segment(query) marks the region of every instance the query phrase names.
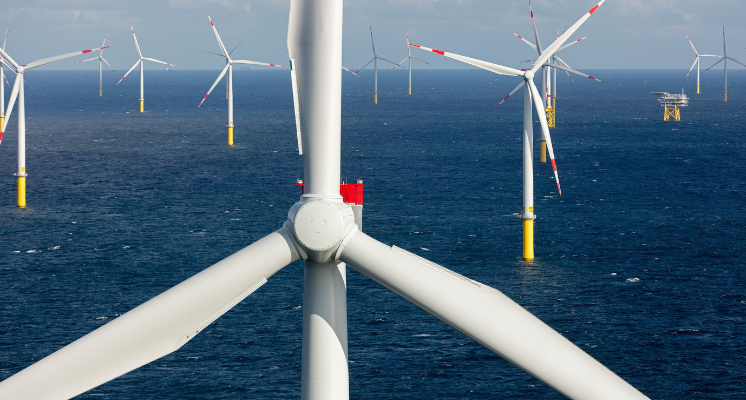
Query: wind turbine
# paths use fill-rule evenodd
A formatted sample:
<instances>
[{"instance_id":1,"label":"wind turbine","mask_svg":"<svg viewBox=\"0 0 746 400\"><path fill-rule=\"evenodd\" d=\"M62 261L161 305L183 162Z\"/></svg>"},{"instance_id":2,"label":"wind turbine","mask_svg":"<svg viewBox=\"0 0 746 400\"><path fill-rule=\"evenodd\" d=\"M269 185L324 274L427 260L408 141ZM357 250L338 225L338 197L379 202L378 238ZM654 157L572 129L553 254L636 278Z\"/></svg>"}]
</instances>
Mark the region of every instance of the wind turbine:
<instances>
[{"instance_id":1,"label":"wind turbine","mask_svg":"<svg viewBox=\"0 0 746 400\"><path fill-rule=\"evenodd\" d=\"M388 62L394 65L394 66L399 65L394 62L385 58L377 56L373 36L372 29L372 25L370 28L372 46L374 57L356 72L356 74L358 73L372 63L374 63L374 103L377 104L377 73L378 69L377 66L377 62L379 59L383 61Z\"/></svg>"},{"instance_id":2,"label":"wind turbine","mask_svg":"<svg viewBox=\"0 0 746 400\"><path fill-rule=\"evenodd\" d=\"M20 65L13 60L3 49L0 49L0 56L5 64L9 64L9 68L15 69L16 76L9 100L6 117L0 129L0 142L1 142L17 98L18 100L18 162L16 175L18 179L18 198L17 205L22 208L26 206L26 184L25 141L25 115L24 76L27 71L37 67L78 55L90 53L95 50L100 50L107 47L103 47L97 49L80 51L47 58L41 59L25 65Z\"/></svg>"},{"instance_id":3,"label":"wind turbine","mask_svg":"<svg viewBox=\"0 0 746 400\"><path fill-rule=\"evenodd\" d=\"M542 101L541 96L533 81L535 74L543 68L550 66L547 62L563 45L569 38L597 9L606 0L602 0L598 4L547 48L539 53L540 55L531 70L519 70L447 52L413 44L411 46L439 54L502 75L509 75L521 77L523 81L502 100L506 100L519 89L524 88L524 109L523 160L523 207L522 211L523 227L523 258L527 260L534 260L534 221L536 217L534 213L533 184L533 125L531 101L533 100L540 122L543 134L542 139L546 142L560 196L561 191L547 118L544 112L545 105ZM588 77L588 75L555 63L551 68L556 68L572 73ZM537 49L542 48L537 40Z\"/></svg>"},{"instance_id":4,"label":"wind turbine","mask_svg":"<svg viewBox=\"0 0 746 400\"><path fill-rule=\"evenodd\" d=\"M2 129L4 125L5 115L4 87L3 83L7 83L7 80L4 75L4 67L3 58L4 57L0 56L0 129ZM9 30L9 26L6 30L5 35L3 39L1 48L4 52ZM2 140L2 133L0 133L0 143Z\"/></svg>"},{"instance_id":5,"label":"wind turbine","mask_svg":"<svg viewBox=\"0 0 746 400\"><path fill-rule=\"evenodd\" d=\"M389 247L360 231L355 223L352 209L340 197L341 111L341 69L328 66L342 64L343 0L291 0L288 34L288 50L295 78L294 93L298 101L303 144L305 193L291 209L282 228L59 350L0 383L0 398L7 400L29 399L42 400L68 399L177 350L231 308L265 284L274 273L297 260L304 260L303 338L301 398L305 400L349 399L346 291L345 274L348 265L426 311L572 399L648 399L644 395L502 293L395 246Z\"/></svg>"},{"instance_id":6,"label":"wind turbine","mask_svg":"<svg viewBox=\"0 0 746 400\"><path fill-rule=\"evenodd\" d=\"M144 112L144 61L150 61L176 67L175 65L165 62L150 58L143 57L137 41L134 29L131 24L132 32L137 51L140 58L128 71L120 80L117 84L118 85L133 69L139 65L140 67L140 113Z\"/></svg>"},{"instance_id":7,"label":"wind turbine","mask_svg":"<svg viewBox=\"0 0 746 400\"><path fill-rule=\"evenodd\" d=\"M695 61L692 66L688 72L686 77L688 77L696 64L697 68L697 93L700 94L700 57L722 57L718 55L700 55L697 51L689 37L687 35L687 38L692 48L696 55Z\"/></svg>"},{"instance_id":8,"label":"wind turbine","mask_svg":"<svg viewBox=\"0 0 746 400\"><path fill-rule=\"evenodd\" d=\"M408 56L403 60L392 68L392 70L408 61L409 79L409 95L413 94L412 93L412 59L416 60L431 66L431 67L435 67L433 65L411 55L411 49L408 34L407 32L407 46Z\"/></svg>"},{"instance_id":9,"label":"wind turbine","mask_svg":"<svg viewBox=\"0 0 746 400\"><path fill-rule=\"evenodd\" d=\"M727 90L728 86L727 65L727 60L733 61L741 65L746 67L746 65L728 56L727 55L726 45L725 38L725 29L723 26L723 42L724 54L721 59L714 64L710 67L706 69L703 73L714 67L721 62L725 61L724 67L725 94L724 92L725 103L728 99L728 94Z\"/></svg>"},{"instance_id":10,"label":"wind turbine","mask_svg":"<svg viewBox=\"0 0 746 400\"><path fill-rule=\"evenodd\" d=\"M567 68L572 68L557 56L557 53L589 37L585 36L560 47L550 58L546 67L542 67L541 71L542 81L542 91L545 95L542 98L543 108L542 112L546 112L548 125L551 129L556 126L556 69L552 68L555 65L560 64ZM534 15L531 4L529 0L529 7L532 24L534 32L534 44L511 30L513 34L535 50L540 57L543 52ZM540 162L546 163L546 139L542 133L540 144ZM584 76L597 80L589 75ZM560 38L559 31L557 38Z\"/></svg>"},{"instance_id":11,"label":"wind turbine","mask_svg":"<svg viewBox=\"0 0 746 400\"><path fill-rule=\"evenodd\" d=\"M228 144L233 147L233 73L232 69L234 63L239 64L260 65L274 67L285 68L284 66L259 62L244 60L233 60L228 52L223 43L211 18L208 13L206 13L222 53L226 60L226 65L216 80L198 106L199 108L222 78L228 73L227 82L228 116L229 121L228 128Z\"/></svg>"},{"instance_id":12,"label":"wind turbine","mask_svg":"<svg viewBox=\"0 0 746 400\"><path fill-rule=\"evenodd\" d=\"M77 62L74 64L78 64L86 62L95 60L99 60L99 75L100 81L99 88L99 92L100 98L102 95L102 63L106 63L112 70L115 74L116 72L110 64L102 56L103 52L103 48L97 57L95 57ZM105 44L108 34L107 32L104 39L102 45L102 49Z\"/></svg>"}]
</instances>

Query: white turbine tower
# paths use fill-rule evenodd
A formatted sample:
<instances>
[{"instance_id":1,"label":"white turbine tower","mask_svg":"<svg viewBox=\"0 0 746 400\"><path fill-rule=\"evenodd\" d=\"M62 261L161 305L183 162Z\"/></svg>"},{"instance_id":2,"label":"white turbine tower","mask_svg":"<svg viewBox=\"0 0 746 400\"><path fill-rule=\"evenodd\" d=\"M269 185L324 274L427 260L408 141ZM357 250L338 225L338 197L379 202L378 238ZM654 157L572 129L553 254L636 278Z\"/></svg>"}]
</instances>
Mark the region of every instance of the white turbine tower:
<instances>
[{"instance_id":1,"label":"white turbine tower","mask_svg":"<svg viewBox=\"0 0 746 400\"><path fill-rule=\"evenodd\" d=\"M26 180L27 174L26 170L25 149L25 112L24 77L26 72L34 68L71 57L89 53L93 51L107 48L103 47L97 49L80 51L52 57L41 59L25 65L20 65L13 60L3 49L0 49L0 56L3 62L11 68L15 70L16 75L12 91L10 97L6 115L0 130L0 143L1 143L16 101L18 99L18 155L17 170L16 174L18 182L18 192L17 203L18 207L26 207Z\"/></svg>"},{"instance_id":2,"label":"white turbine tower","mask_svg":"<svg viewBox=\"0 0 746 400\"><path fill-rule=\"evenodd\" d=\"M385 58L378 56L377 55L374 42L372 30L372 25L370 28L372 46L374 57L363 66L356 71L356 75L358 73L372 63L374 63L374 103L377 104L377 73L378 69L377 67L377 63L379 59L383 61L388 62L395 66L399 65L394 62Z\"/></svg>"},{"instance_id":3,"label":"white turbine tower","mask_svg":"<svg viewBox=\"0 0 746 400\"><path fill-rule=\"evenodd\" d=\"M527 260L534 260L534 221L536 217L534 213L533 178L533 125L531 101L533 102L537 110L542 130L542 140L546 142L558 188L558 192L561 196L561 191L547 118L544 112L545 104L541 102L542 96L533 82L534 74L551 65L546 63L554 56L568 39L593 13L606 0L602 0L582 18L547 48L540 52L540 56L531 70L519 70L459 55L412 44L415 47L461 61L468 64L502 75L510 75L522 77L523 81L509 94L504 98L503 102L522 87L524 88L524 119L523 150L523 207L522 211L523 227L523 258ZM550 67L591 78L590 76L558 64L554 64ZM540 45L537 40L537 49L541 49Z\"/></svg>"},{"instance_id":4,"label":"white turbine tower","mask_svg":"<svg viewBox=\"0 0 746 400\"><path fill-rule=\"evenodd\" d=\"M711 66L704 71L703 73L709 70L714 67L719 63L724 61L724 80L725 84L724 101L727 102L728 100L728 85L727 64L727 60L730 60L739 64L746 67L746 65L735 59L727 56L726 44L725 39L725 29L723 26L723 42L724 54L721 59Z\"/></svg>"},{"instance_id":5,"label":"white turbine tower","mask_svg":"<svg viewBox=\"0 0 746 400\"><path fill-rule=\"evenodd\" d=\"M139 65L140 67L140 113L144 112L144 61L150 61L162 64L171 66L176 67L175 65L165 62L157 60L150 58L143 57L137 41L134 29L131 24L131 29L138 54L140 58L128 71L120 80L117 85L133 70Z\"/></svg>"},{"instance_id":6,"label":"white turbine tower","mask_svg":"<svg viewBox=\"0 0 746 400\"><path fill-rule=\"evenodd\" d=\"M399 66L403 66L404 62L408 62L409 78L409 95L413 94L412 93L412 59L419 61L432 67L434 67L433 65L422 60L416 57L412 56L408 33L407 34L407 46L408 56L403 60L392 68L392 70Z\"/></svg>"},{"instance_id":7,"label":"white turbine tower","mask_svg":"<svg viewBox=\"0 0 746 400\"><path fill-rule=\"evenodd\" d=\"M61 400L73 397L177 350L231 308L265 284L272 275L287 265L302 258L305 262L301 399L306 400L349 399L345 263L528 372L570 398L619 400L646 399L644 395L502 293L397 247L389 247L361 232L355 223L352 209L340 197L341 114L341 69L328 66L342 64L343 0L291 0L288 34L288 50L295 77L294 92L298 101L303 135L305 195L291 208L282 228L59 350L0 383L0 397L4 400Z\"/></svg>"},{"instance_id":8,"label":"white turbine tower","mask_svg":"<svg viewBox=\"0 0 746 400\"><path fill-rule=\"evenodd\" d=\"M4 75L4 67L3 58L4 57L0 56L0 130L4 127L5 113L5 103L4 92L5 92L3 83L7 83L7 80ZM2 46L0 47L4 52L9 30L10 32L9 28L6 28L6 32L2 42ZM2 140L2 134L0 134L0 143Z\"/></svg>"},{"instance_id":9,"label":"white turbine tower","mask_svg":"<svg viewBox=\"0 0 746 400\"><path fill-rule=\"evenodd\" d=\"M78 64L86 62L95 60L99 60L99 76L100 80L99 85L99 92L100 98L102 95L102 64L105 63L110 67L115 74L117 72L113 68L103 57L103 47L105 44L108 34L107 32L103 41L102 45L102 49L100 50L100 54L96 57L80 61L74 64Z\"/></svg>"},{"instance_id":10,"label":"white turbine tower","mask_svg":"<svg viewBox=\"0 0 746 400\"><path fill-rule=\"evenodd\" d=\"M274 67L285 68L284 66L273 64L252 61L244 60L233 60L225 47L208 12L207 15L222 53L226 60L226 65L216 80L198 106L199 108L222 78L227 74L227 88L228 110L228 144L233 147L233 129L234 128L233 119L233 64L239 64L260 65Z\"/></svg>"}]
</instances>

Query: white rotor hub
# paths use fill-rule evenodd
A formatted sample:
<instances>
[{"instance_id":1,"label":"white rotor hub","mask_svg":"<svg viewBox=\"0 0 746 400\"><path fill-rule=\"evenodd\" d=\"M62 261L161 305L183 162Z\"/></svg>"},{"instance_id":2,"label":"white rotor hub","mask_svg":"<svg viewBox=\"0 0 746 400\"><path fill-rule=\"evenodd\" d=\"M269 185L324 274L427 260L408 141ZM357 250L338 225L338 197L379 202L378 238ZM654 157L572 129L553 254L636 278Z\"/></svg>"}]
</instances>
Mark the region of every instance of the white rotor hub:
<instances>
[{"instance_id":1,"label":"white rotor hub","mask_svg":"<svg viewBox=\"0 0 746 400\"><path fill-rule=\"evenodd\" d=\"M341 211L336 205L324 200L316 200L307 202L300 207L295 215L293 223L294 233L301 245L312 251L323 251L332 249L340 243L345 232L345 228L347 224Z\"/></svg>"},{"instance_id":2,"label":"white rotor hub","mask_svg":"<svg viewBox=\"0 0 746 400\"><path fill-rule=\"evenodd\" d=\"M532 79L534 78L534 74L533 72L529 70L530 71L526 71L524 75L526 79Z\"/></svg>"}]
</instances>

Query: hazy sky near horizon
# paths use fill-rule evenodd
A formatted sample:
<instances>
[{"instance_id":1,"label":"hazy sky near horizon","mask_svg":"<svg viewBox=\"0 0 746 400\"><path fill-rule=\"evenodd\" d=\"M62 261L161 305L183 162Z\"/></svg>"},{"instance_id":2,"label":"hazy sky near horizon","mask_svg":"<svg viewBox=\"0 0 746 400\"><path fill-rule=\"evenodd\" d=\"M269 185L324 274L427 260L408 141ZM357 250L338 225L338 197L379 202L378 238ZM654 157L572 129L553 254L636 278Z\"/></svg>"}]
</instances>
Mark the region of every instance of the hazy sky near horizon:
<instances>
[{"instance_id":1,"label":"hazy sky near horizon","mask_svg":"<svg viewBox=\"0 0 746 400\"><path fill-rule=\"evenodd\" d=\"M0 0L0 23L11 27L6 50L17 62L24 64L41 58L99 46L108 30L107 50L103 54L120 76L136 62L137 55L129 26L133 24L144 56L169 62L183 69L221 69L225 61L202 51L220 52L204 11L209 11L226 46L230 49L246 38L233 55L235 59L244 59L287 65L286 35L290 0L161 0L157 1L45 0ZM746 64L746 0L607 0L573 37L591 36L559 54L575 69L688 69L696 57L685 38L689 35L700 53L722 54L722 26L726 27L729 55ZM409 32L411 42L513 67L525 66L519 61L536 57L536 52L511 34L512 30L532 40L533 34L527 0L345 0L343 64L351 69L358 69L372 57L369 26L373 27L378 55L399 62L406 57L405 32ZM559 31L576 22L597 0L532 0L542 46L547 47ZM473 68L440 56L414 49L412 54L442 68ZM48 69L98 69L96 62L74 65L75 61L87 58L82 56L42 67ZM160 65L149 63L145 68L162 69ZM731 63L733 69L746 69Z\"/></svg>"}]
</instances>

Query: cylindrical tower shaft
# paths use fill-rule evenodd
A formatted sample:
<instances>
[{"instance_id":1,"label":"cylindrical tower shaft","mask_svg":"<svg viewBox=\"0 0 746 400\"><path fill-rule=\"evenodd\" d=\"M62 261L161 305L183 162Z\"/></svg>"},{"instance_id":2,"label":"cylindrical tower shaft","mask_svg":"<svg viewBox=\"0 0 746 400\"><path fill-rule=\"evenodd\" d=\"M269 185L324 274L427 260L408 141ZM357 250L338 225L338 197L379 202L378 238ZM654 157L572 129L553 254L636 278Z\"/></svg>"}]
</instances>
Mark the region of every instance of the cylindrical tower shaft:
<instances>
[{"instance_id":1,"label":"cylindrical tower shaft","mask_svg":"<svg viewBox=\"0 0 746 400\"><path fill-rule=\"evenodd\" d=\"M26 175L25 138L25 99L24 88L25 84L24 79L24 74L22 73L15 79L21 79L19 86L18 103L18 160L17 173L16 173L18 181L18 207L26 207Z\"/></svg>"},{"instance_id":2,"label":"cylindrical tower shaft","mask_svg":"<svg viewBox=\"0 0 746 400\"><path fill-rule=\"evenodd\" d=\"M144 112L144 63L142 59L141 58L140 65L140 113Z\"/></svg>"},{"instance_id":3,"label":"cylindrical tower shaft","mask_svg":"<svg viewBox=\"0 0 746 400\"><path fill-rule=\"evenodd\" d=\"M523 137L523 207L522 211L523 227L523 258L526 260L534 260L534 218L533 177L533 124L532 113L533 107L530 88L525 84L524 91L524 124L523 128L524 132Z\"/></svg>"},{"instance_id":4,"label":"cylindrical tower shaft","mask_svg":"<svg viewBox=\"0 0 746 400\"><path fill-rule=\"evenodd\" d=\"M233 147L233 127L234 129L233 120L233 81L232 64L230 64L228 68L228 75L227 79L228 91L228 117L229 121L228 128L228 144Z\"/></svg>"}]
</instances>

